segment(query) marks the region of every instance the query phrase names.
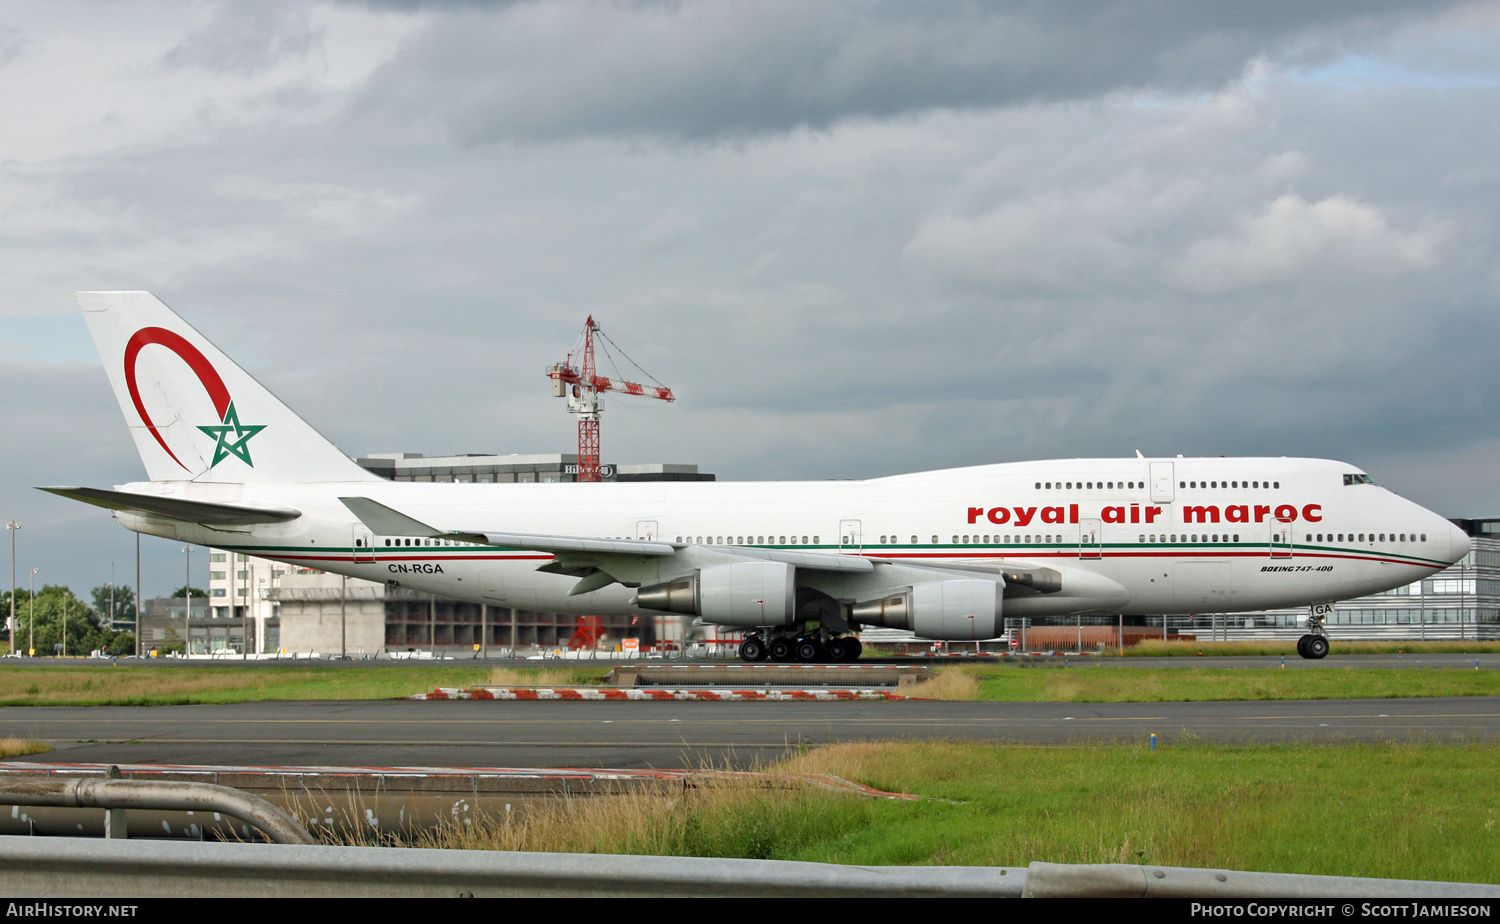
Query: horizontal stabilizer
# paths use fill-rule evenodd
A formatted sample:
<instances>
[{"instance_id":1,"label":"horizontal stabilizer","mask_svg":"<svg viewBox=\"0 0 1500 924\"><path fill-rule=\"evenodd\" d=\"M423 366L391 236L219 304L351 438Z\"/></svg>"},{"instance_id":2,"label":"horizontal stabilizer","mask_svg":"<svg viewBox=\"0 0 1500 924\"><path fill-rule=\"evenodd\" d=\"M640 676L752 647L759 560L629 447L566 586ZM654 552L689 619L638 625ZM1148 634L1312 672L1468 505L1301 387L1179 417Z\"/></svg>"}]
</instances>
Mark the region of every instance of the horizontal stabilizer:
<instances>
[{"instance_id":1,"label":"horizontal stabilizer","mask_svg":"<svg viewBox=\"0 0 1500 924\"><path fill-rule=\"evenodd\" d=\"M208 502L83 487L54 487L39 487L44 491L104 508L158 516L210 526L238 526L289 521L301 516L301 511L287 507L260 507Z\"/></svg>"}]
</instances>

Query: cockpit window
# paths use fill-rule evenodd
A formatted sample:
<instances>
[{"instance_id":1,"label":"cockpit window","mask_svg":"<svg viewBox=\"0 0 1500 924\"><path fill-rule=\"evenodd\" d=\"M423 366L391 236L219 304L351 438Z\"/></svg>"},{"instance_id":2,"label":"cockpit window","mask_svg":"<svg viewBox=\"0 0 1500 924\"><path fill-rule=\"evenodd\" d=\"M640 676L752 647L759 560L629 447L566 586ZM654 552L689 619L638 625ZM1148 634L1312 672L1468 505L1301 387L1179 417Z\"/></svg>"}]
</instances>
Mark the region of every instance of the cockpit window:
<instances>
[{"instance_id":1,"label":"cockpit window","mask_svg":"<svg viewBox=\"0 0 1500 924\"><path fill-rule=\"evenodd\" d=\"M1344 474L1343 481L1345 486L1360 484L1374 484L1373 480L1366 474Z\"/></svg>"}]
</instances>

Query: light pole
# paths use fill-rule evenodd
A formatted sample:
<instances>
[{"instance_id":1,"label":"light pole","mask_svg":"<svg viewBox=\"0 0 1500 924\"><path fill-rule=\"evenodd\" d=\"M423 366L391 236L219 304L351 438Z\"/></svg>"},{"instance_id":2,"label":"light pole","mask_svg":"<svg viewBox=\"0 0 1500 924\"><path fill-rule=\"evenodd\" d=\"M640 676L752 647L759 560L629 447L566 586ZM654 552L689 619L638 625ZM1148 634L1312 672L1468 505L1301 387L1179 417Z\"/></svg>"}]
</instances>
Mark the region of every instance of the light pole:
<instances>
[{"instance_id":1,"label":"light pole","mask_svg":"<svg viewBox=\"0 0 1500 924\"><path fill-rule=\"evenodd\" d=\"M34 567L30 569L30 578L28 608L28 656L34 656L34 585L35 577L38 573L38 569Z\"/></svg>"},{"instance_id":2,"label":"light pole","mask_svg":"<svg viewBox=\"0 0 1500 924\"><path fill-rule=\"evenodd\" d=\"M191 630L190 626L191 612L190 567L192 546L184 545L181 550L185 555L185 578L184 595L185 603L184 622L183 626L185 635L184 654L191 654Z\"/></svg>"},{"instance_id":3,"label":"light pole","mask_svg":"<svg viewBox=\"0 0 1500 924\"><path fill-rule=\"evenodd\" d=\"M11 590L9 620L7 625L9 632L12 648L14 647L15 629L15 603L14 599L16 588L16 535L21 526L18 522L12 521L6 524L5 528L10 532L12 549L11 566L12 586Z\"/></svg>"},{"instance_id":4,"label":"light pole","mask_svg":"<svg viewBox=\"0 0 1500 924\"><path fill-rule=\"evenodd\" d=\"M142 650L141 613L142 607L140 545L140 535L138 531L135 535L135 611L134 615L135 643L135 654L138 659Z\"/></svg>"}]
</instances>

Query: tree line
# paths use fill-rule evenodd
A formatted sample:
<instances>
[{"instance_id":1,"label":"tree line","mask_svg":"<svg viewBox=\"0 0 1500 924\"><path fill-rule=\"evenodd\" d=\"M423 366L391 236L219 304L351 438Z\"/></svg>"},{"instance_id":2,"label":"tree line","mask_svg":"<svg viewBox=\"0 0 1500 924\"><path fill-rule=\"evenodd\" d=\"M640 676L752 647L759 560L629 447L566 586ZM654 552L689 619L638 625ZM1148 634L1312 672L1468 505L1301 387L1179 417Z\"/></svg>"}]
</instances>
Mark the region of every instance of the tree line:
<instances>
[{"instance_id":1,"label":"tree line","mask_svg":"<svg viewBox=\"0 0 1500 924\"><path fill-rule=\"evenodd\" d=\"M135 650L135 635L129 631L116 631L111 624L117 622L134 624L136 611L132 589L125 585L99 585L90 592L91 604L80 600L71 589L60 585L45 585L32 595L30 589L18 588L15 592L15 620L12 650L25 652L29 639L38 657L62 653L64 644L68 655L83 655L97 650L112 655L132 654ZM11 591L0 592L0 638L9 637L4 625L11 612Z\"/></svg>"}]
</instances>

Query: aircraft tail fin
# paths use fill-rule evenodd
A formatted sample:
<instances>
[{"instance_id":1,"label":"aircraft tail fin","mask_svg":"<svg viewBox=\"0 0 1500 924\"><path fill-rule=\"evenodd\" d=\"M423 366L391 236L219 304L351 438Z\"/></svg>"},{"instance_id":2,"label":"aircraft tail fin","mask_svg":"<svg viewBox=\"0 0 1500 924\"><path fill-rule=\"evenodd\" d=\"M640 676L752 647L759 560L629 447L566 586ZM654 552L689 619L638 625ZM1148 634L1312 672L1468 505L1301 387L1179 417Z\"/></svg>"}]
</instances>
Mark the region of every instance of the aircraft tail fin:
<instances>
[{"instance_id":1,"label":"aircraft tail fin","mask_svg":"<svg viewBox=\"0 0 1500 924\"><path fill-rule=\"evenodd\" d=\"M156 297L146 291L77 293L77 298L151 481L242 483L291 483L376 481L379 477L361 468Z\"/></svg>"}]
</instances>

